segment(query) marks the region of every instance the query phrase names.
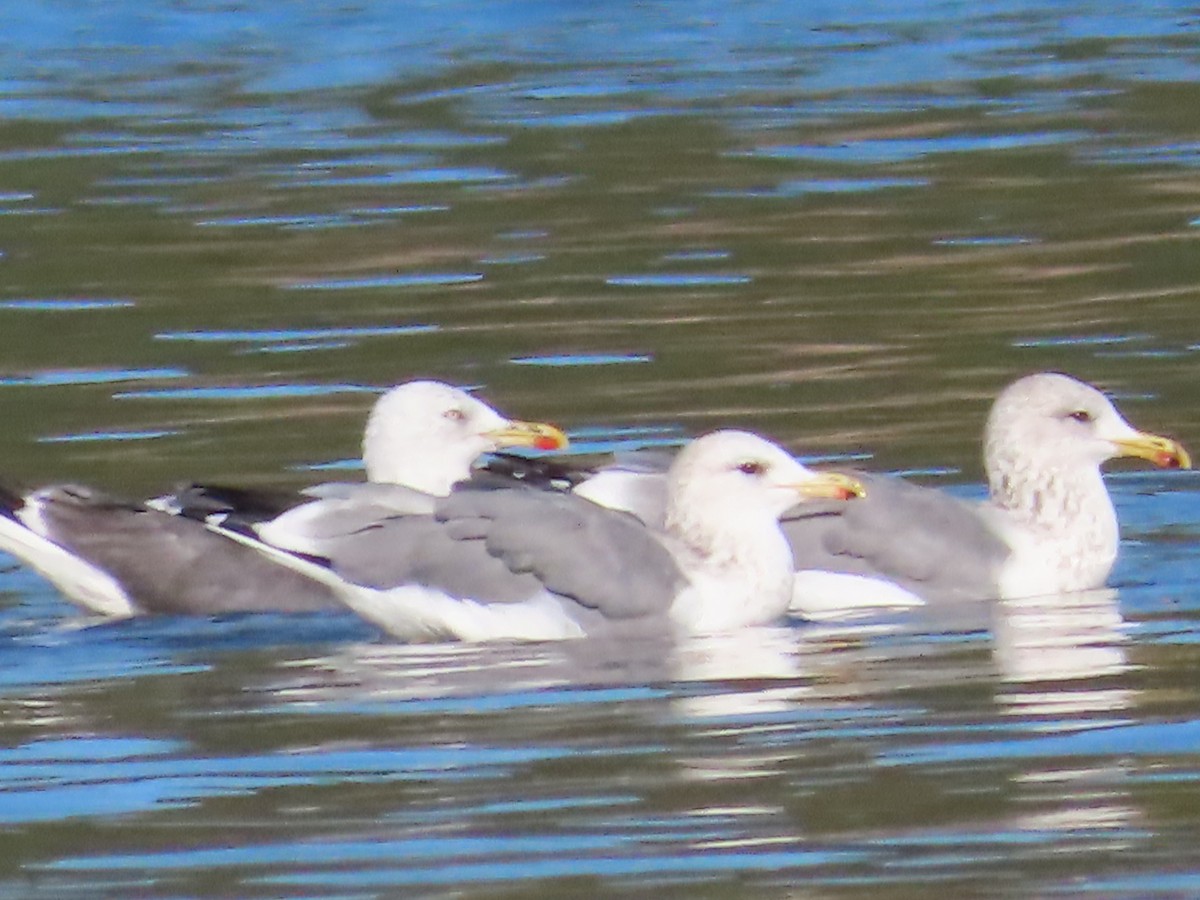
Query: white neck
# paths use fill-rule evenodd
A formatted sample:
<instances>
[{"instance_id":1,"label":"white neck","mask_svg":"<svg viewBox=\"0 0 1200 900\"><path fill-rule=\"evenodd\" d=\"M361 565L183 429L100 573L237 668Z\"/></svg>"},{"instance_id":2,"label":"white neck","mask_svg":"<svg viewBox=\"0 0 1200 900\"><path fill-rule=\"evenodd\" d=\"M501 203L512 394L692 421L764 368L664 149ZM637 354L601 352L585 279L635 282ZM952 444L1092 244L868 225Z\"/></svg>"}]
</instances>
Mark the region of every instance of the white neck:
<instances>
[{"instance_id":1,"label":"white neck","mask_svg":"<svg viewBox=\"0 0 1200 900\"><path fill-rule=\"evenodd\" d=\"M1116 558L1119 541L1119 530L1115 511L1098 467L1062 465L1044 471L1036 478L1030 476L1028 467L1001 467L990 476L991 503L1019 526L1020 533L1030 535L1013 548L1015 556L1021 558L1013 568L1038 569L1043 572L1043 592L1084 590L1102 585Z\"/></svg>"},{"instance_id":2,"label":"white neck","mask_svg":"<svg viewBox=\"0 0 1200 900\"><path fill-rule=\"evenodd\" d=\"M404 453L403 458L393 455L382 460L369 453L363 453L368 481L375 483L404 485L434 496L445 496L449 494L454 483L467 476L458 466L452 474L447 468L443 459L420 459L415 453Z\"/></svg>"},{"instance_id":3,"label":"white neck","mask_svg":"<svg viewBox=\"0 0 1200 900\"><path fill-rule=\"evenodd\" d=\"M672 619L688 632L713 632L770 622L786 614L792 593L793 561L790 547L774 519L765 519L761 514L751 517L731 516L738 528L727 527L728 519L717 520L711 516L680 519L674 507L668 507L667 530L683 544L679 554L681 565L689 575L689 584L672 605Z\"/></svg>"},{"instance_id":4,"label":"white neck","mask_svg":"<svg viewBox=\"0 0 1200 900\"><path fill-rule=\"evenodd\" d=\"M410 434L383 417L371 416L364 435L363 458L367 480L374 483L403 485L436 496L447 496L455 483L469 476L474 459L490 448L484 441L455 443L438 440L428 434Z\"/></svg>"}]
</instances>

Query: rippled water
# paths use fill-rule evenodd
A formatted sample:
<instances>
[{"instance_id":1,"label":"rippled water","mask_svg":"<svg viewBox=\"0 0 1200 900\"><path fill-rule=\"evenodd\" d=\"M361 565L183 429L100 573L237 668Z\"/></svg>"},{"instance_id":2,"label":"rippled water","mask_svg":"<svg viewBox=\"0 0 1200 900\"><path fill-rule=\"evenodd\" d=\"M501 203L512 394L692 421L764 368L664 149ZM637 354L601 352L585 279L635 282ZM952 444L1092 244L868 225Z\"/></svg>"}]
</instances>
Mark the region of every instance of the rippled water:
<instances>
[{"instance_id":1,"label":"rippled water","mask_svg":"<svg viewBox=\"0 0 1200 900\"><path fill-rule=\"evenodd\" d=\"M379 388L419 375L470 385L513 414L563 423L583 450L666 441L727 423L767 432L808 458L847 458L979 493L978 437L990 395L1018 373L1054 367L1105 385L1135 422L1200 446L1195 386L1200 214L1200 12L1184 3L543 3L34 2L0 9L0 446L9 483L75 479L139 495L186 477L299 485L319 470L352 468L364 413ZM14 564L0 572L0 894L7 896L918 896L1191 896L1200 894L1197 544L1199 475L1118 469L1110 479L1127 538L1109 591L1051 607L1013 603L979 623L888 621L830 629L799 624L673 646L393 646L350 617L154 619L99 626L81 619L37 577Z\"/></svg>"}]
</instances>

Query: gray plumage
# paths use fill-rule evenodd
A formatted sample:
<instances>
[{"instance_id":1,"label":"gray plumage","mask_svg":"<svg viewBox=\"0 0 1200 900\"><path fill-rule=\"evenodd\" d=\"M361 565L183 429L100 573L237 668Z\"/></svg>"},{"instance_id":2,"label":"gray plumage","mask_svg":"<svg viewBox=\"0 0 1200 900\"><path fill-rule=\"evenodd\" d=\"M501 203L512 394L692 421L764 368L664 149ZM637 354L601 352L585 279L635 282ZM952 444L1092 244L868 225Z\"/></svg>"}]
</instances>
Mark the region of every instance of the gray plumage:
<instances>
[{"instance_id":1,"label":"gray plumage","mask_svg":"<svg viewBox=\"0 0 1200 900\"><path fill-rule=\"evenodd\" d=\"M1103 584L1115 561L1118 542L1117 519L1099 471L1102 463L1116 456L1136 456L1165 467L1190 467L1189 455L1175 440L1134 430L1099 390L1062 374L1044 373L1023 377L1001 392L991 410L983 439L990 497L982 503L968 503L941 492L892 478L856 474L866 487L866 497L852 504L805 504L784 515L781 525L791 547L796 569L793 611L815 618L870 607L1010 598L1092 589ZM653 525L661 521L664 477L651 466L622 463L589 479L573 478L574 490L600 503L632 512Z\"/></svg>"},{"instance_id":2,"label":"gray plumage","mask_svg":"<svg viewBox=\"0 0 1200 900\"><path fill-rule=\"evenodd\" d=\"M545 589L603 614L609 620L644 616L666 607L686 579L676 559L662 542L648 538L646 528L633 517L616 513L569 495L520 489L512 490L459 491L442 502L436 514L455 538L481 540L491 556L503 561L511 571L533 575Z\"/></svg>"},{"instance_id":3,"label":"gray plumage","mask_svg":"<svg viewBox=\"0 0 1200 900\"><path fill-rule=\"evenodd\" d=\"M978 505L898 478L854 472L866 488L866 496L854 504L811 504L789 510L781 520L781 527L790 544L796 571L825 571L886 580L926 601L983 599L996 596L999 573L1011 550L979 514ZM806 598L797 596L797 605L802 610Z\"/></svg>"},{"instance_id":4,"label":"gray plumage","mask_svg":"<svg viewBox=\"0 0 1200 900\"><path fill-rule=\"evenodd\" d=\"M290 555L287 548L237 536L267 555L329 585L353 609L395 635L408 639L564 638L621 629L709 631L767 622L784 612L791 595L791 560L778 526L778 515L804 495L852 497L858 485L844 477L812 474L776 446L743 432L718 432L695 441L679 455L666 479L668 500L664 530L649 528L632 515L602 507L573 494L540 490L518 482L486 478L463 485L437 503L433 515L399 515L341 535L296 535L297 546L328 561L327 567Z\"/></svg>"},{"instance_id":5,"label":"gray plumage","mask_svg":"<svg viewBox=\"0 0 1200 900\"><path fill-rule=\"evenodd\" d=\"M389 390L376 401L369 416L362 443L366 483L325 483L294 492L254 490L191 483L149 502L154 508L254 535L268 542L299 552L319 553L312 543L330 536L353 533L389 516L432 512L434 498L449 494L454 484L470 477L474 461L483 454L509 447L532 447L549 450L567 447L567 437L553 425L508 419L482 401L459 388L437 381L408 381Z\"/></svg>"},{"instance_id":6,"label":"gray plumage","mask_svg":"<svg viewBox=\"0 0 1200 900\"><path fill-rule=\"evenodd\" d=\"M1099 390L1063 374L1041 373L1019 379L1001 392L991 408L984 434L984 460L990 491L984 502L970 505L937 491L876 479L862 508L840 510L822 520L805 520L803 514L784 525L798 561L793 609L815 617L848 606L904 603L939 604L947 601L1007 599L1089 590L1103 586L1116 559L1120 537L1116 514L1101 475L1100 465L1117 456L1135 456L1165 467L1190 467L1188 452L1174 440L1134 430ZM831 575L863 576L858 579L834 579Z\"/></svg>"},{"instance_id":7,"label":"gray plumage","mask_svg":"<svg viewBox=\"0 0 1200 900\"><path fill-rule=\"evenodd\" d=\"M90 611L117 617L147 613L301 612L342 608L324 585L277 564L205 526L209 521L221 521L227 529L294 544L299 533L314 541L364 530L387 516L432 511L435 493L447 493L454 482L467 477L478 454L506 446L533 446L551 450L565 446L566 437L551 425L510 420L462 390L438 382L420 381L403 384L383 394L372 409L362 443L368 484L333 483L292 492L191 485L143 504L125 502L86 487L56 484L25 495L0 494L0 548L20 558L54 584L67 599Z\"/></svg>"},{"instance_id":8,"label":"gray plumage","mask_svg":"<svg viewBox=\"0 0 1200 900\"><path fill-rule=\"evenodd\" d=\"M0 522L0 548L23 560L53 583L68 599L89 610L114 617L145 613L217 613L265 611L307 612L340 608L326 587L278 565L206 528L205 524L169 515L80 486L53 484L20 498L10 494Z\"/></svg>"},{"instance_id":9,"label":"gray plumage","mask_svg":"<svg viewBox=\"0 0 1200 900\"><path fill-rule=\"evenodd\" d=\"M448 497L437 499L432 515L396 514L338 534L326 528L330 519L322 520L323 535L308 534L299 542L311 553L327 560L330 571L349 583L383 591L406 585L419 585L456 600L488 605L525 603L546 591L574 601L560 606L580 630L592 632L605 623L635 618L663 617L684 579L677 563L665 544L647 537L645 527L632 517L600 507L567 494L557 494L517 485L498 489L494 484L466 482Z\"/></svg>"}]
</instances>

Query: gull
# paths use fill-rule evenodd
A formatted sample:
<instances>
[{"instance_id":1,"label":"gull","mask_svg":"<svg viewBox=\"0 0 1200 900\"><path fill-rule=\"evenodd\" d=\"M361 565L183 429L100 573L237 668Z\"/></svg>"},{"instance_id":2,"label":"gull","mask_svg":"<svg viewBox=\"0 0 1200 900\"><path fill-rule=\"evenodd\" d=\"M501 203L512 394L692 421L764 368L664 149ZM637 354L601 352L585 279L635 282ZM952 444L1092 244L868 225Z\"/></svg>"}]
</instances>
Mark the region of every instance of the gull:
<instances>
[{"instance_id":1,"label":"gull","mask_svg":"<svg viewBox=\"0 0 1200 900\"><path fill-rule=\"evenodd\" d=\"M149 502L152 507L177 515L220 523L243 530L252 527L261 539L295 548L295 535L345 532L364 527L387 515L430 511L435 498L448 495L455 484L469 477L476 459L502 449L522 447L545 451L563 450L570 444L566 435L552 424L508 419L487 404L458 387L430 379L402 383L380 396L369 415L361 446L366 482L329 482L294 491L251 490L193 483Z\"/></svg>"},{"instance_id":2,"label":"gull","mask_svg":"<svg viewBox=\"0 0 1200 900\"><path fill-rule=\"evenodd\" d=\"M945 610L962 601L1002 600L1095 589L1103 586L1117 558L1119 533L1116 515L1101 474L1101 465L1115 457L1136 457L1166 468L1190 468L1190 456L1178 441L1134 429L1101 391L1067 375L1041 372L1020 378L1005 388L994 401L984 432L984 460L990 494L982 503L973 503L893 477L855 472L867 495L855 504L803 504L784 514L781 524L795 561L793 612L811 618L835 617L864 608L932 606ZM539 466L594 502L631 512L648 524L662 524L664 482L660 452L634 454L590 476L569 470L555 459Z\"/></svg>"},{"instance_id":3,"label":"gull","mask_svg":"<svg viewBox=\"0 0 1200 900\"><path fill-rule=\"evenodd\" d=\"M523 445L552 449L566 445L566 437L554 426L509 420L464 391L438 382L420 381L401 385L382 395L371 412L364 438L364 455L368 477L385 483L319 485L295 495L196 487L145 503L125 501L84 485L51 484L24 494L0 490L0 547L50 581L66 599L88 611L114 618L144 613L207 614L266 611L301 612L342 608L324 585L290 571L205 526L208 515L232 522L254 521L285 540L296 529L344 528L404 509L431 509L435 493L448 493L453 482L467 478L477 455L504 447Z\"/></svg>"},{"instance_id":4,"label":"gull","mask_svg":"<svg viewBox=\"0 0 1200 900\"><path fill-rule=\"evenodd\" d=\"M1136 457L1166 468L1190 468L1191 460L1183 446L1170 438L1135 430L1098 389L1063 374L1039 373L1019 379L1000 392L991 409L984 432L984 461L989 497L976 504L892 478L866 477L868 500L855 510L834 508L820 515L799 508L783 522L797 562L794 610L813 616L856 602L884 605L941 604L975 600L1006 600L1102 588L1116 561L1119 543L1118 519L1101 474L1101 465L1115 457Z\"/></svg>"},{"instance_id":5,"label":"gull","mask_svg":"<svg viewBox=\"0 0 1200 900\"><path fill-rule=\"evenodd\" d=\"M548 640L592 635L720 632L773 621L786 612L792 594L793 562L777 518L801 499L824 498L843 502L863 492L857 480L840 474L811 472L774 444L744 431L717 431L693 441L681 451L667 472L663 528L650 528L635 517L565 492L547 491L507 479L481 476L438 500L432 513L401 514L344 535L298 535L296 547L277 546L236 531L229 536L291 569L324 584L347 606L395 637L407 640Z\"/></svg>"}]
</instances>

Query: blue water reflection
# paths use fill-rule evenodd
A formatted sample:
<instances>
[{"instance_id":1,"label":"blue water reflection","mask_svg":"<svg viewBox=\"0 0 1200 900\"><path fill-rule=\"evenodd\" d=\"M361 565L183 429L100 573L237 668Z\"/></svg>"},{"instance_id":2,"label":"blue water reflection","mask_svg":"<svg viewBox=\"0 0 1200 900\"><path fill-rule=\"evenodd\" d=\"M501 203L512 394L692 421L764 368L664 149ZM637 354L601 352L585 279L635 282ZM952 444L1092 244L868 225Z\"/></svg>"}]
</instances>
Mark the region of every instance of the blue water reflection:
<instances>
[{"instance_id":1,"label":"blue water reflection","mask_svg":"<svg viewBox=\"0 0 1200 900\"><path fill-rule=\"evenodd\" d=\"M182 369L165 368L144 370L130 369L96 370L54 370L35 372L7 377L0 377L0 387L54 387L66 385L81 385L110 384L134 381L176 380L188 377L190 373Z\"/></svg>"},{"instance_id":2,"label":"blue water reflection","mask_svg":"<svg viewBox=\"0 0 1200 900\"><path fill-rule=\"evenodd\" d=\"M405 273L349 278L342 278L296 283L287 285L287 289L301 291L331 291L392 288L442 286L469 284L483 280L484 276L479 273Z\"/></svg>"},{"instance_id":3,"label":"blue water reflection","mask_svg":"<svg viewBox=\"0 0 1200 900\"><path fill-rule=\"evenodd\" d=\"M267 329L255 331L210 331L164 332L155 335L155 339L166 341L183 341L205 343L291 343L310 340L317 341L333 338L354 339L358 338L426 333L437 330L437 325L398 325L391 326L297 329Z\"/></svg>"},{"instance_id":4,"label":"blue water reflection","mask_svg":"<svg viewBox=\"0 0 1200 900\"><path fill-rule=\"evenodd\" d=\"M117 309L125 309L135 306L135 301L126 299L75 298L67 299L45 298L47 299L20 299L0 301L0 309L9 310L39 312L70 312Z\"/></svg>"},{"instance_id":5,"label":"blue water reflection","mask_svg":"<svg viewBox=\"0 0 1200 900\"><path fill-rule=\"evenodd\" d=\"M806 460L895 469L973 499L982 495L978 439L987 394L1019 368L1066 368L1104 383L1137 420L1196 442L1195 317L1200 18L1193 3L1020 2L674 2L314 3L35 0L0 7L0 305L8 483L68 478L136 488L202 473L270 486L357 475L361 419L380 386L419 374L475 385L516 412L561 418L582 453L674 446L712 426L769 430ZM1000 604L951 623L899 617L821 626L805 622L665 646L394 646L352 616L168 618L99 624L76 613L35 573L6 559L0 567L0 894L16 896L471 895L907 895L937 887L950 896L1187 895L1200 797L1198 475L1116 471L1109 477L1126 538L1110 591L1059 603Z\"/></svg>"}]
</instances>

